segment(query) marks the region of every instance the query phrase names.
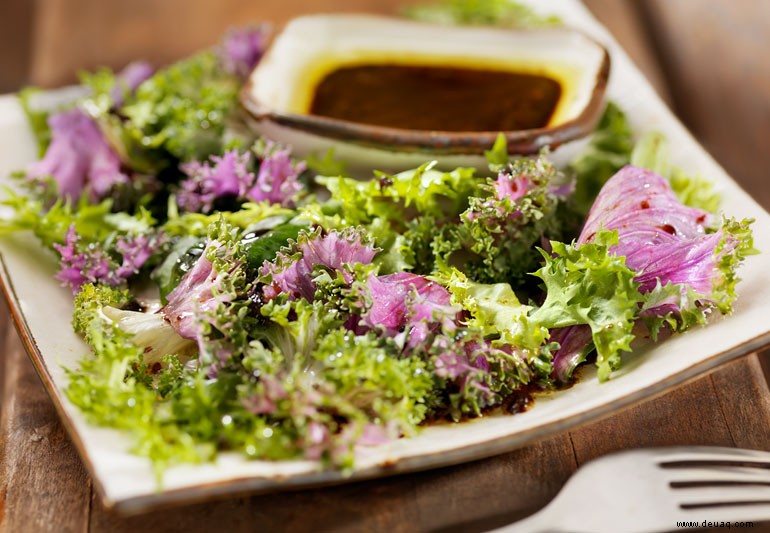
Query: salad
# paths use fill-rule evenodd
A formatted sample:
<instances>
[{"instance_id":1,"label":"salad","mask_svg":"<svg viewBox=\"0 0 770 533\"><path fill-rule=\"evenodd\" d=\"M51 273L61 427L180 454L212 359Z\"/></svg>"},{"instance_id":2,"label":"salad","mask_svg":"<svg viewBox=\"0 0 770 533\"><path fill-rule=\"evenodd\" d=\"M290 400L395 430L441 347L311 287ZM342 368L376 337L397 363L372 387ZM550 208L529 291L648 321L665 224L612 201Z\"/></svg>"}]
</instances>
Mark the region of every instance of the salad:
<instances>
[{"instance_id":1,"label":"salad","mask_svg":"<svg viewBox=\"0 0 770 533\"><path fill-rule=\"evenodd\" d=\"M423 424L522 411L537 392L570 385L580 364L596 364L600 381L609 380L638 342L656 342L732 310L740 263L753 251L750 222L717 215L719 199L707 182L669 164L666 139L654 131L635 138L621 109L610 102L583 154L561 169L544 153L528 158L508 157L502 136L487 154L488 168L439 170L435 161L392 175L373 170L365 179L350 178L332 152L298 160L287 147L253 135L247 127L236 96L269 41L265 27L230 31L218 46L157 71L146 63L135 63L118 73L105 70L83 76L84 94L76 100L50 109L35 104L40 95L32 88L19 94L40 146L40 160L17 174L19 187L5 194L15 217L0 222L0 231L32 231L61 264L56 277L74 298L73 327L93 349L76 368L69 368L67 396L92 422L132 433L136 453L150 457L160 473L168 464L212 460L220 450L237 450L253 458L276 460L306 458L343 470L353 467L356 449L414 435Z\"/></svg>"}]
</instances>

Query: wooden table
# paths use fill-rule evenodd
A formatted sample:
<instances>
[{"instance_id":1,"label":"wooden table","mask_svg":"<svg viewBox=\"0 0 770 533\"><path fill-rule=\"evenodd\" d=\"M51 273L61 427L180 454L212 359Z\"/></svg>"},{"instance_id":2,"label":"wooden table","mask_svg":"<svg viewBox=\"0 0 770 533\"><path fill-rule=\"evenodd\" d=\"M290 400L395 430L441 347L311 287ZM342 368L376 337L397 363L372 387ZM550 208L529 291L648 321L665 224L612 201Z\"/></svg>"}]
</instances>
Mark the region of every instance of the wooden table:
<instances>
[{"instance_id":1,"label":"wooden table","mask_svg":"<svg viewBox=\"0 0 770 533\"><path fill-rule=\"evenodd\" d=\"M89 477L63 429L49 399L19 343L14 331L6 326L2 341L2 414L0 418L0 523L5 531L239 531L317 531L480 531L521 518L546 504L581 463L615 450L659 445L702 444L770 449L770 394L761 356L749 355L659 397L607 418L500 456L455 467L332 488L232 499L129 518L116 517L101 506ZM770 178L770 72L766 57L770 49L770 3L766 0L589 0L588 5L614 33L677 113L728 171L767 208L770 204L770 190L763 181ZM56 49L71 63L94 56L81 44L68 42L47 12L32 26L46 28L45 35L33 35L33 47L21 55L32 59L25 71L28 79L49 85L63 81L61 68L51 60ZM63 26L80 15L76 6L98 5L92 0L71 0L74 9L65 9L67 1L45 1L35 3L53 8ZM327 9L330 5L392 11L396 2L380 1L345 2L341 0L320 6L305 4L304 9ZM250 2L238 15L270 8L272 17L283 18L304 4L291 1L269 8ZM128 29L122 33L122 53L147 45ZM233 23L219 11L214 25ZM751 531L770 531L770 524L757 524ZM246 6L246 2L227 0L226 4ZM719 519L716 510L703 517ZM19 10L29 19L28 7ZM111 16L103 6L101 16Z\"/></svg>"}]
</instances>

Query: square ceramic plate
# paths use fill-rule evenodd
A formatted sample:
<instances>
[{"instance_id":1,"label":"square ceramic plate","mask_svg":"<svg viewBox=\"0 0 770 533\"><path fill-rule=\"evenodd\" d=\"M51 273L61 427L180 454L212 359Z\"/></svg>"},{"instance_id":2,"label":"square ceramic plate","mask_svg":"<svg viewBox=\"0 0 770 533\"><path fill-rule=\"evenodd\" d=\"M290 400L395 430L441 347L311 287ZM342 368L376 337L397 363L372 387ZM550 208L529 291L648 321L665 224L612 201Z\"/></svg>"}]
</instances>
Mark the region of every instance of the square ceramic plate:
<instances>
[{"instance_id":1,"label":"square ceramic plate","mask_svg":"<svg viewBox=\"0 0 770 533\"><path fill-rule=\"evenodd\" d=\"M57 267L54 254L42 249L28 234L1 239L2 284L27 348L106 504L126 513L141 512L156 507L238 493L334 483L449 465L496 454L607 414L654 395L733 358L756 350L770 342L770 285L763 280L770 267L770 216L726 175L673 116L611 37L576 0L555 0L537 5L561 16L567 24L587 31L609 46L614 64L608 95L626 111L636 132L654 129L662 131L676 148L673 163L712 179L724 196L723 211L732 215L755 218L756 245L764 254L750 257L740 274L744 280L738 285L739 297L733 316L714 320L711 324L626 356L623 368L607 383L599 384L592 369L583 372L583 380L570 389L538 398L530 411L514 416L484 418L466 423L425 428L419 436L368 449L359 459L353 476L345 478L337 471L320 471L315 463L302 461L280 462L248 461L235 454L223 453L215 464L177 466L166 472L163 491L159 491L149 461L129 453L130 439L117 431L90 426L64 395L67 379L63 367L73 367L89 350L70 329L71 295L52 278ZM15 169L23 168L36 157L33 138L14 96L0 97L0 177Z\"/></svg>"}]
</instances>

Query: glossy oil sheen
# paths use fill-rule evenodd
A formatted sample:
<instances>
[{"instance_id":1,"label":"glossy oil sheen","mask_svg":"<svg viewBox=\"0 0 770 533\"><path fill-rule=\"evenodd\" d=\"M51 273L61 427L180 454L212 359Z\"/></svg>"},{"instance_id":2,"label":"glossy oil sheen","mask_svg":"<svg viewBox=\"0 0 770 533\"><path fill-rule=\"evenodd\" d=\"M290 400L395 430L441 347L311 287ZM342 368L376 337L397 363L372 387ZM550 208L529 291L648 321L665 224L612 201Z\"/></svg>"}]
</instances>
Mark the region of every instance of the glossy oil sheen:
<instances>
[{"instance_id":1,"label":"glossy oil sheen","mask_svg":"<svg viewBox=\"0 0 770 533\"><path fill-rule=\"evenodd\" d=\"M545 127L549 124L562 92L561 84L552 78L521 72L456 67L383 64L342 67L328 74L316 87L310 109L311 114L373 125L418 130L457 131L512 131Z\"/></svg>"}]
</instances>

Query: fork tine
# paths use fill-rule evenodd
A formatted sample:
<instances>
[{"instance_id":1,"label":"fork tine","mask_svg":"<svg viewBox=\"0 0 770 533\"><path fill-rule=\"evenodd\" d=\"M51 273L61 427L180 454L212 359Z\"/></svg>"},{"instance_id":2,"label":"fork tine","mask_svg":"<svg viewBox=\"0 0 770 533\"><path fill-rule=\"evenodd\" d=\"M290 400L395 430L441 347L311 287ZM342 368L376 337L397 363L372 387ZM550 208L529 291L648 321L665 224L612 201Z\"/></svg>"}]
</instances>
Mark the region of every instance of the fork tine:
<instances>
[{"instance_id":1,"label":"fork tine","mask_svg":"<svg viewBox=\"0 0 770 533\"><path fill-rule=\"evenodd\" d=\"M707 507L745 507L749 505L766 504L770 507L770 487L751 485L728 485L726 486L718 486L677 488L674 492L678 506L685 509Z\"/></svg>"},{"instance_id":2,"label":"fork tine","mask_svg":"<svg viewBox=\"0 0 770 533\"><path fill-rule=\"evenodd\" d=\"M762 468L757 468L749 466L738 466L736 467L724 466L703 468L699 467L689 467L664 469L666 479L673 488L677 488L678 484L727 483L744 483L765 484L770 486L770 472Z\"/></svg>"},{"instance_id":3,"label":"fork tine","mask_svg":"<svg viewBox=\"0 0 770 533\"><path fill-rule=\"evenodd\" d=\"M497 532L568 531L585 531L611 533L621 530L637 533L670 530L678 522L722 524L729 521L733 525L748 522L770 520L770 453L701 447L694 450L690 448L628 450L603 457L581 467L546 508L521 522L502 529ZM603 513L596 513L594 508L585 506L585 495L591 493L595 502L605 502ZM628 496L619 502L617 498L618 492Z\"/></svg>"},{"instance_id":4,"label":"fork tine","mask_svg":"<svg viewBox=\"0 0 770 533\"><path fill-rule=\"evenodd\" d=\"M709 447L703 446L701 447L679 447L659 449L660 450L652 449L658 464L685 462L742 462L762 464L766 462L770 468L770 452L758 450L753 450L732 448Z\"/></svg>"}]
</instances>

